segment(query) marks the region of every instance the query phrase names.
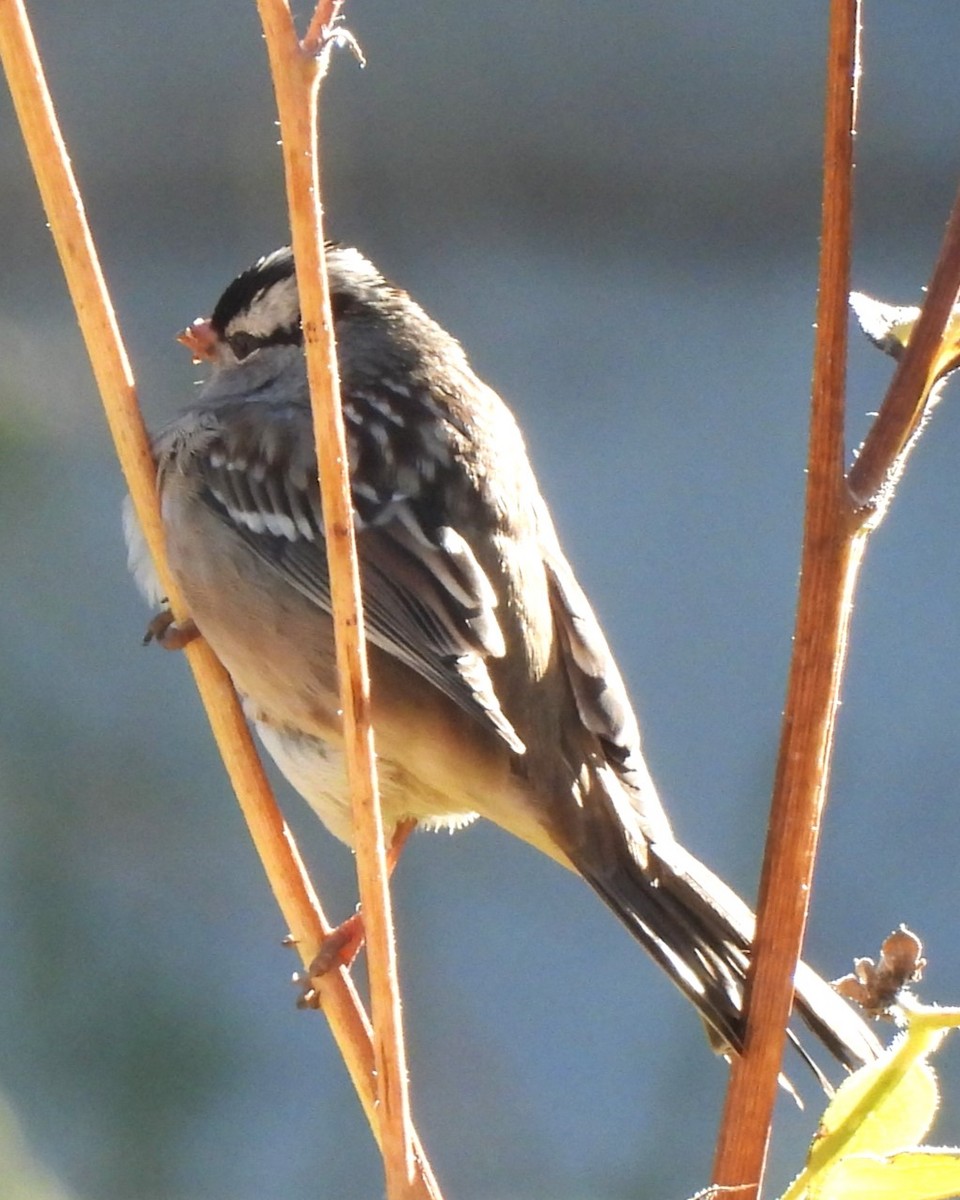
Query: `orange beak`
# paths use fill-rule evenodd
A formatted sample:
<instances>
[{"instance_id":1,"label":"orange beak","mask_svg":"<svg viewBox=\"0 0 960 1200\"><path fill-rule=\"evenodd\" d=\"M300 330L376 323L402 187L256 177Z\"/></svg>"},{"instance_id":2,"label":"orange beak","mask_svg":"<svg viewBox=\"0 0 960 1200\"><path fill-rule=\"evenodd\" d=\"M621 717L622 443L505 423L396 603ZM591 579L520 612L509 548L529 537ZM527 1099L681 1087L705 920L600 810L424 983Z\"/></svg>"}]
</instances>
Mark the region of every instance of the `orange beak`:
<instances>
[{"instance_id":1,"label":"orange beak","mask_svg":"<svg viewBox=\"0 0 960 1200\"><path fill-rule=\"evenodd\" d=\"M190 350L194 363L213 360L216 356L216 350L219 340L208 318L197 318L192 324L185 329L175 339Z\"/></svg>"}]
</instances>

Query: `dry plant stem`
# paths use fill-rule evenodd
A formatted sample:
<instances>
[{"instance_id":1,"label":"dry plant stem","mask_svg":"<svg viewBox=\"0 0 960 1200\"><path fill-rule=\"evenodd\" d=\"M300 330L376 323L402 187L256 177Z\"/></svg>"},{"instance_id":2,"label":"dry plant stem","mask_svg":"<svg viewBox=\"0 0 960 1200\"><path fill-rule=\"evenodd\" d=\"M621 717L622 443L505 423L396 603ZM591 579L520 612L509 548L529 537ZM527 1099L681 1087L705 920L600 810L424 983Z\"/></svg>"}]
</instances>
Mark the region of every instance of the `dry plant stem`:
<instances>
[{"instance_id":1,"label":"dry plant stem","mask_svg":"<svg viewBox=\"0 0 960 1200\"><path fill-rule=\"evenodd\" d=\"M798 615L768 836L759 894L757 928L745 1002L747 1014L744 1054L733 1062L714 1166L714 1184L743 1188L737 1195L747 1200L759 1193L793 993L792 981L803 938L821 814L827 786L840 681L845 655L852 593L864 542L851 534L844 478L844 391L851 240L853 139L859 15L857 0L831 0L828 54L821 255L804 538Z\"/></svg>"},{"instance_id":2,"label":"dry plant stem","mask_svg":"<svg viewBox=\"0 0 960 1200\"><path fill-rule=\"evenodd\" d=\"M167 564L155 484L155 466L136 397L133 380L68 157L59 129L22 0L0 0L0 53L52 233L55 240L126 481L175 617L187 613ZM229 678L206 644L198 639L186 651L226 765L252 829L273 888L306 965L331 927L326 923L270 792ZM332 981L325 1004L348 1013L343 1036L358 1079L368 1077L372 1055L365 1015L343 979ZM369 1087L368 1106L373 1114L374 1097Z\"/></svg>"},{"instance_id":3,"label":"dry plant stem","mask_svg":"<svg viewBox=\"0 0 960 1200\"><path fill-rule=\"evenodd\" d=\"M843 407L850 242L852 143L857 53L857 16L855 0L835 0L832 11L825 156L821 274L803 562L795 641L767 853L761 882L756 947L748 991L748 1022L745 1054L732 1073L713 1175L717 1184L746 1185L744 1196L756 1195L762 1173L791 988L789 984L801 942L821 814L828 781L835 720L856 582L868 534L878 525L922 424L936 373L943 332L960 288L960 192L955 201L922 313L861 453L845 479L842 472L844 449Z\"/></svg>"},{"instance_id":4,"label":"dry plant stem","mask_svg":"<svg viewBox=\"0 0 960 1200\"><path fill-rule=\"evenodd\" d=\"M339 397L336 355L324 258L317 144L317 99L330 47L312 55L301 47L286 0L258 0L277 100L314 423L330 577L347 772L353 806L358 878L367 947L381 1139L389 1200L409 1196L413 1178L414 1138L410 1112L383 826L378 797L368 675L345 435ZM336 6L328 1L311 21L311 28L330 26Z\"/></svg>"},{"instance_id":5,"label":"dry plant stem","mask_svg":"<svg viewBox=\"0 0 960 1200\"><path fill-rule=\"evenodd\" d=\"M22 0L0 0L0 54L52 233L55 240L121 464L140 521L175 616L186 616L185 606L167 566L155 485L155 468L146 431L137 404L132 374L121 340ZM275 804L229 678L209 648L200 639L189 646L186 653L222 755L273 890L304 965L311 963L330 927L323 916L292 839ZM375 1135L379 1131L372 1045L367 1017L346 973L337 971L318 983L322 1005ZM432 1199L440 1196L426 1165L419 1176L419 1196Z\"/></svg>"},{"instance_id":6,"label":"dry plant stem","mask_svg":"<svg viewBox=\"0 0 960 1200\"><path fill-rule=\"evenodd\" d=\"M941 342L948 319L960 293L960 194L958 190L948 221L941 249L931 277L922 311L898 365L880 410L849 473L849 488L853 503L861 510L873 506L880 516L892 484L897 480L913 436L920 426L929 390L932 385L931 366Z\"/></svg>"}]
</instances>

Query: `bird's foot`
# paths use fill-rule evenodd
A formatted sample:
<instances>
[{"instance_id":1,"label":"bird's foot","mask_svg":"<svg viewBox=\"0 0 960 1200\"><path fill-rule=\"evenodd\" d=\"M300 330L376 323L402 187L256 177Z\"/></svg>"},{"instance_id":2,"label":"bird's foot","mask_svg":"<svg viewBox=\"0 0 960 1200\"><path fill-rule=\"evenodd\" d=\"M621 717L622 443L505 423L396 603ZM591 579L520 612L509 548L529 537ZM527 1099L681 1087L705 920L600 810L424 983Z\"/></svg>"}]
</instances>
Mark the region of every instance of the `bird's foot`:
<instances>
[{"instance_id":1,"label":"bird's foot","mask_svg":"<svg viewBox=\"0 0 960 1200\"><path fill-rule=\"evenodd\" d=\"M305 973L296 973L293 981L303 988L297 1006L301 1008L319 1008L320 1002L319 992L313 985L313 981L320 979L334 969L351 966L364 944L365 936L362 913L359 908L356 912L328 934L322 944L318 953ZM391 877L407 840L417 825L417 819L410 817L402 820L395 826L386 855L387 879Z\"/></svg>"},{"instance_id":2,"label":"bird's foot","mask_svg":"<svg viewBox=\"0 0 960 1200\"><path fill-rule=\"evenodd\" d=\"M329 933L325 938L318 953L311 963L307 971L294 975L294 982L302 987L297 1003L298 1008L318 1008L320 1004L319 992L314 986L314 981L321 979L330 972L341 967L350 968L364 943L365 937L362 914L358 911Z\"/></svg>"},{"instance_id":3,"label":"bird's foot","mask_svg":"<svg viewBox=\"0 0 960 1200\"><path fill-rule=\"evenodd\" d=\"M163 648L169 650L180 650L201 635L192 618L179 622L174 619L172 612L168 609L163 609L151 620L143 638L144 646L154 641Z\"/></svg>"}]
</instances>

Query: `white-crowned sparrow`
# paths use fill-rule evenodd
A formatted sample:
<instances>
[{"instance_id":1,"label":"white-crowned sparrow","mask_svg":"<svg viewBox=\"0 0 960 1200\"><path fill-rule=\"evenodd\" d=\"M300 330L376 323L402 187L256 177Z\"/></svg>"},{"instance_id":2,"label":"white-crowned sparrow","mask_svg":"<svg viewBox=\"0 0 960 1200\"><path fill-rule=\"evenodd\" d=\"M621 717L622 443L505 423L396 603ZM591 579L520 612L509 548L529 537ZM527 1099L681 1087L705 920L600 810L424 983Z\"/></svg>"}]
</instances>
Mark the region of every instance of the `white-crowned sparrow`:
<instances>
[{"instance_id":1,"label":"white-crowned sparrow","mask_svg":"<svg viewBox=\"0 0 960 1200\"><path fill-rule=\"evenodd\" d=\"M473 373L459 344L355 250L331 245L327 256L371 658L372 691L385 827L388 833L410 818L427 827L457 827L481 814L583 876L695 1005L721 1048L736 1050L742 1043L741 995L754 924L748 907L675 840L642 756L637 721L600 626L560 546L514 419L502 400ZM258 261L228 286L208 321L195 321L186 340L213 368L196 402L156 437L157 478L170 561L197 629L227 667L267 750L336 837L350 844L352 827L342 759L326 561L294 268L290 250L282 249ZM878 1044L864 1022L813 972L802 965L797 976L797 1010L830 1051L849 1067L874 1057ZM126 523L132 571L151 602L163 600L138 528L128 509Z\"/></svg>"}]
</instances>

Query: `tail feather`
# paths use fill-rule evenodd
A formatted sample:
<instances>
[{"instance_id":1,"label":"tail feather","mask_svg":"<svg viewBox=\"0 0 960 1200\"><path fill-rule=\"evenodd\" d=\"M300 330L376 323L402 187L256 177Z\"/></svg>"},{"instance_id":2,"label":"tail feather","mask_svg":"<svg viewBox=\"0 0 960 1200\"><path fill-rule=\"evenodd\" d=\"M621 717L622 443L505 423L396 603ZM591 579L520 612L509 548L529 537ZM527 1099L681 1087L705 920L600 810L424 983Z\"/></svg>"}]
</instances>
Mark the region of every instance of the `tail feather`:
<instances>
[{"instance_id":1,"label":"tail feather","mask_svg":"<svg viewBox=\"0 0 960 1200\"><path fill-rule=\"evenodd\" d=\"M742 998L754 929L754 917L748 906L717 876L675 842L643 846L643 862L626 836L619 853L575 862L577 869L696 1007L705 1022L716 1049L722 1053L739 1053L743 1044ZM849 1070L876 1059L881 1045L862 1017L807 965L801 963L796 974L795 1011L826 1050ZM793 1034L790 1039L825 1087L830 1087L807 1047Z\"/></svg>"}]
</instances>

